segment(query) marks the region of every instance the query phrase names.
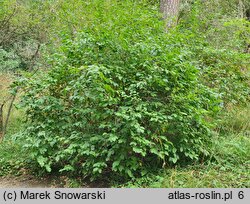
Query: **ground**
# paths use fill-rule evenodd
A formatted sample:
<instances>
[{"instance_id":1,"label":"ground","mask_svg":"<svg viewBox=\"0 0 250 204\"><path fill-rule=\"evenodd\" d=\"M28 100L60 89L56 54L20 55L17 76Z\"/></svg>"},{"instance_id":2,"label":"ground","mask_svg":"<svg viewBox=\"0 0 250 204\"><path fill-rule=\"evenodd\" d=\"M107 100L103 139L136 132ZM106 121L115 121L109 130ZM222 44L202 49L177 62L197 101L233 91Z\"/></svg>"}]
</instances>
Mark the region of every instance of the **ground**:
<instances>
[{"instance_id":1,"label":"ground","mask_svg":"<svg viewBox=\"0 0 250 204\"><path fill-rule=\"evenodd\" d=\"M0 188L44 188L57 187L53 185L53 183L47 180L37 180L37 177L36 179L32 176L24 176L16 177L12 176L9 176L5 177L0 177Z\"/></svg>"}]
</instances>

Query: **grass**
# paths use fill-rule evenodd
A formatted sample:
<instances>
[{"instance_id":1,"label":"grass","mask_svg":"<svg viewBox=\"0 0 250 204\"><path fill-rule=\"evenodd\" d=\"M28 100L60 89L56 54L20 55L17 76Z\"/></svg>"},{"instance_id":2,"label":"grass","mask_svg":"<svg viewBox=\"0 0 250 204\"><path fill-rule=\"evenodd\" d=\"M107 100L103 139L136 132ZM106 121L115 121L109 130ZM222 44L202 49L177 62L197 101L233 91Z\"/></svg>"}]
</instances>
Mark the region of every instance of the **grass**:
<instances>
[{"instance_id":1,"label":"grass","mask_svg":"<svg viewBox=\"0 0 250 204\"><path fill-rule=\"evenodd\" d=\"M250 104L249 104L245 106L232 106L228 108L229 110L222 113L222 117L219 123L217 128L217 132L220 132L221 134L225 133L224 134L232 133L237 135L238 134L245 134L246 136L250 136Z\"/></svg>"},{"instance_id":2,"label":"grass","mask_svg":"<svg viewBox=\"0 0 250 204\"><path fill-rule=\"evenodd\" d=\"M19 145L11 139L5 139L0 145L0 152L1 156L0 161L0 176L13 175L19 175L23 172L20 171L26 166L25 164L27 160L28 156L28 155L23 152L22 151L21 145Z\"/></svg>"},{"instance_id":3,"label":"grass","mask_svg":"<svg viewBox=\"0 0 250 204\"><path fill-rule=\"evenodd\" d=\"M8 100L11 95L10 92L10 86L14 80L14 77L11 75L7 73L1 73L0 71L0 104L1 104L5 101L7 100L4 106L3 113L3 118L4 122L5 122L8 109L10 105L10 100ZM22 110L16 108L16 104L17 104L20 97L19 94L18 94L15 101L13 106L11 112L7 129L7 135L11 135L17 132L22 128L23 122L23 116L24 114Z\"/></svg>"},{"instance_id":4,"label":"grass","mask_svg":"<svg viewBox=\"0 0 250 204\"><path fill-rule=\"evenodd\" d=\"M0 102L2 102L4 98L5 99L7 96L8 98L9 92L8 94L9 88L9 87L11 83L13 80L12 76L10 74L6 73L1 73L0 71L0 91L1 89L0 94L0 100L1 100Z\"/></svg>"},{"instance_id":5,"label":"grass","mask_svg":"<svg viewBox=\"0 0 250 204\"><path fill-rule=\"evenodd\" d=\"M214 153L210 161L205 164L196 164L184 167L178 167L167 169L161 172L157 175L150 175L146 177L138 179L122 185L115 185L121 187L142 187L165 188L250 188L250 142L250 138L242 135L232 135L227 137L225 136L218 137L215 141L213 149Z\"/></svg>"},{"instance_id":6,"label":"grass","mask_svg":"<svg viewBox=\"0 0 250 204\"><path fill-rule=\"evenodd\" d=\"M242 188L246 188L250 186L249 179L249 171L248 173L243 169L237 167L237 170L233 170L230 168L226 169L219 165L198 165L196 166L191 166L183 168L178 168L170 169L166 170L158 175L157 176L153 175L145 178L141 178L131 182L118 186L121 187L129 187L136 188L141 187L146 188L150 187L151 188Z\"/></svg>"},{"instance_id":7,"label":"grass","mask_svg":"<svg viewBox=\"0 0 250 204\"><path fill-rule=\"evenodd\" d=\"M5 137L3 141L0 145L0 176L6 175L9 174L20 174L20 169L24 166L24 162L27 158L27 156L22 150L20 143L20 141L16 140L17 134L21 129L23 125L23 111L20 110L16 108L14 103L10 116L9 121L7 128L7 131ZM11 96L10 91L10 86L14 79L10 74L6 73L0 73L0 103L2 103ZM9 100L4 106L3 112L3 116L4 122L7 114L7 110L10 104ZM18 96L17 99L18 101Z\"/></svg>"}]
</instances>

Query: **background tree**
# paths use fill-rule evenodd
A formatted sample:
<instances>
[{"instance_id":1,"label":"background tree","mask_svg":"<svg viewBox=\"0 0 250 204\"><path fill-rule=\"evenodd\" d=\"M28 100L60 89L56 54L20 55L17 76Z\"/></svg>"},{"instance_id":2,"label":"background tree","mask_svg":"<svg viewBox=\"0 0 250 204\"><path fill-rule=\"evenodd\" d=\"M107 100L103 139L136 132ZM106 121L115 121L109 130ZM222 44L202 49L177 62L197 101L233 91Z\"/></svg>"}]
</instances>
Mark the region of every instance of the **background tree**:
<instances>
[{"instance_id":1,"label":"background tree","mask_svg":"<svg viewBox=\"0 0 250 204\"><path fill-rule=\"evenodd\" d=\"M164 21L165 19L166 21L166 29L167 29L176 25L177 23L178 16L180 7L180 0L160 0L160 10L163 14Z\"/></svg>"}]
</instances>

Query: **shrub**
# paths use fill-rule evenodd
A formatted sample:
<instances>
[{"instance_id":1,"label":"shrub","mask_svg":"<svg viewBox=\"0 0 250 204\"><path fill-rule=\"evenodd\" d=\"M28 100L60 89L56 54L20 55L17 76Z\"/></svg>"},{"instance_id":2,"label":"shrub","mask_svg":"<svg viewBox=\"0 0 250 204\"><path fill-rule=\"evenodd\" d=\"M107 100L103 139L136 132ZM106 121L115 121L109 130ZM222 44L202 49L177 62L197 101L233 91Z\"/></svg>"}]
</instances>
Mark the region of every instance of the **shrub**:
<instances>
[{"instance_id":1,"label":"shrub","mask_svg":"<svg viewBox=\"0 0 250 204\"><path fill-rule=\"evenodd\" d=\"M52 61L54 68L46 74L39 75L35 78L22 81L25 94L22 105L26 106L29 125L23 135L27 141L27 148L31 149L33 158L48 171L57 170L83 174L93 178L109 172L116 172L120 175L132 177L145 173L153 167L159 168L166 165L196 161L203 156L209 154L206 148L209 144L210 130L205 118L218 109L218 102L213 92L199 82L199 69L190 62L192 55L185 46L189 39L177 32L168 35L164 33L163 23L159 21L157 13L146 8L144 4L134 3L131 7L131 1L125 1L121 3L117 3L108 14L110 18L106 17L77 35L73 40L64 36L63 45L61 51L53 56ZM100 5L99 9L106 9L105 5Z\"/></svg>"},{"instance_id":2,"label":"shrub","mask_svg":"<svg viewBox=\"0 0 250 204\"><path fill-rule=\"evenodd\" d=\"M14 52L8 52L5 50L1 48L0 49L0 61L1 65L0 66L0 70L1 72L6 71L14 70L18 68L20 64L20 62L21 60L16 56Z\"/></svg>"},{"instance_id":3,"label":"shrub","mask_svg":"<svg viewBox=\"0 0 250 204\"><path fill-rule=\"evenodd\" d=\"M20 71L20 69L25 70L33 70L35 66L39 64L35 61L40 57L40 46L47 41L46 24L44 21L43 15L39 6L42 2L27 1L7 0L1 0L0 3L0 61L0 71Z\"/></svg>"},{"instance_id":4,"label":"shrub","mask_svg":"<svg viewBox=\"0 0 250 204\"><path fill-rule=\"evenodd\" d=\"M249 68L249 62L250 58L249 54L246 54L228 50L222 49L216 49L209 47L204 47L198 52L198 56L196 56L196 60L199 59L199 65L202 69L202 80L205 85L213 89L219 96L223 102L223 106L226 107L231 104L240 104L249 102L250 89L249 86L250 81Z\"/></svg>"},{"instance_id":5,"label":"shrub","mask_svg":"<svg viewBox=\"0 0 250 204\"><path fill-rule=\"evenodd\" d=\"M204 85L210 87L214 92L218 93L218 97L222 100L221 106L226 107L231 104L241 104L249 102L250 89L249 88L250 81L249 74L249 65L250 56L247 50L250 40L250 22L243 18L239 18L238 2L232 1L224 1L220 0L216 1L211 0L205 2L195 1L184 8L178 27L179 32L185 33L190 36L190 40L188 41L189 49L193 55L192 59L192 63L199 67L200 71L200 79ZM248 6L247 2L244 2L246 7Z\"/></svg>"}]
</instances>

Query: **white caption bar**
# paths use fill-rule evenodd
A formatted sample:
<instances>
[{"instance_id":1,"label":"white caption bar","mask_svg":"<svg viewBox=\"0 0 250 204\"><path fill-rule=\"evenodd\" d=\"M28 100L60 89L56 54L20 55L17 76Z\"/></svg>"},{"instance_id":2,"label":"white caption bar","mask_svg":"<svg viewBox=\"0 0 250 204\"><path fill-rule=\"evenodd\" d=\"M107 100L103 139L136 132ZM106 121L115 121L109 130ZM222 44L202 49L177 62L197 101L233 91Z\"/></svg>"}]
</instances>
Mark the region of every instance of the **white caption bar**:
<instances>
[{"instance_id":1,"label":"white caption bar","mask_svg":"<svg viewBox=\"0 0 250 204\"><path fill-rule=\"evenodd\" d=\"M0 204L9 203L25 204L32 203L39 203L54 204L58 203L62 204L67 203L74 203L78 204L87 203L120 204L124 203L129 204L138 203L146 204L153 203L157 204L166 203L177 204L181 203L204 204L208 203L219 204L233 204L250 203L250 189L202 189L124 189L117 189L91 188L59 189L43 189L39 188L35 189L17 189L8 188L4 189L0 189Z\"/></svg>"}]
</instances>

